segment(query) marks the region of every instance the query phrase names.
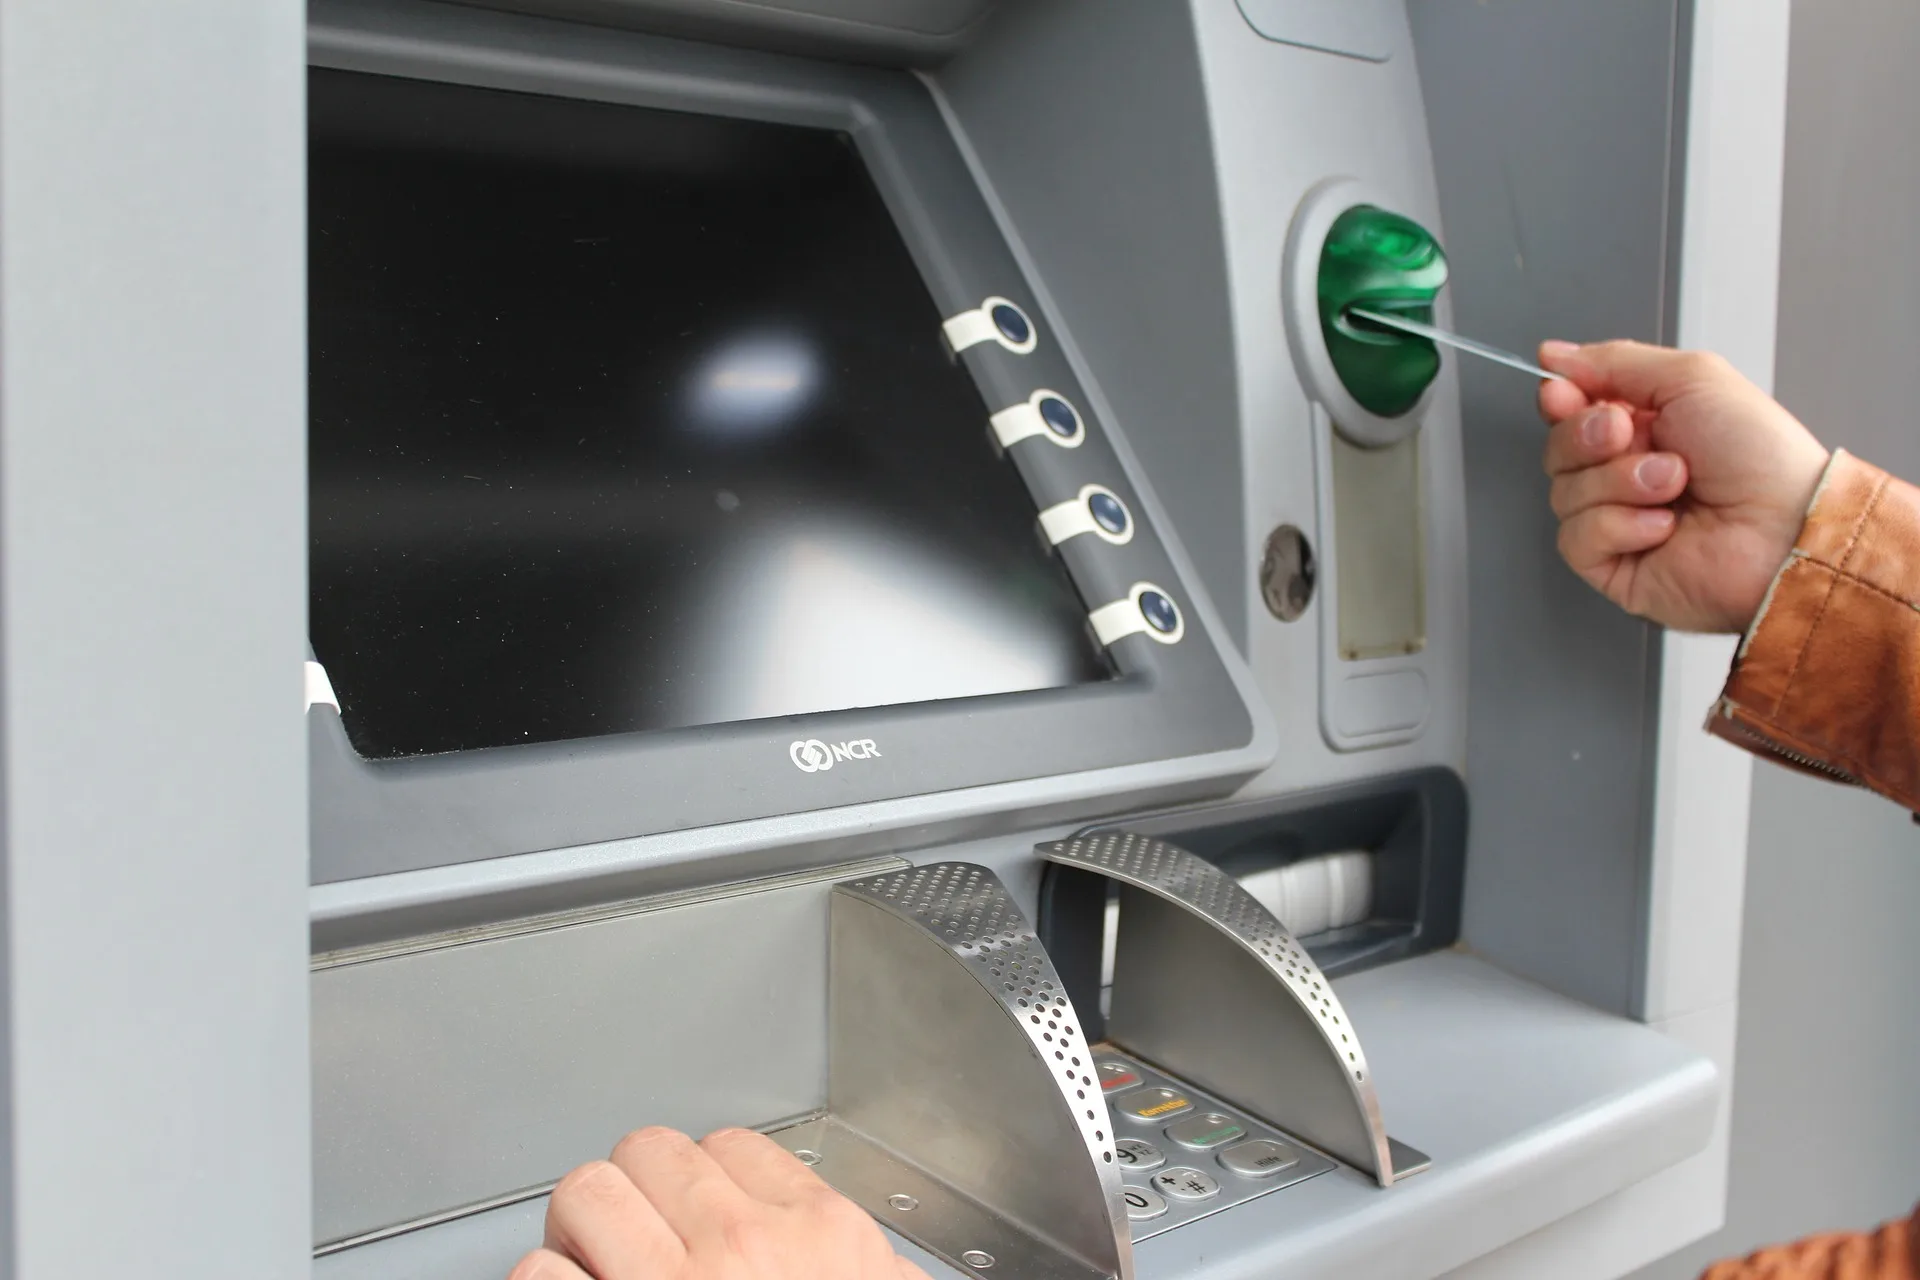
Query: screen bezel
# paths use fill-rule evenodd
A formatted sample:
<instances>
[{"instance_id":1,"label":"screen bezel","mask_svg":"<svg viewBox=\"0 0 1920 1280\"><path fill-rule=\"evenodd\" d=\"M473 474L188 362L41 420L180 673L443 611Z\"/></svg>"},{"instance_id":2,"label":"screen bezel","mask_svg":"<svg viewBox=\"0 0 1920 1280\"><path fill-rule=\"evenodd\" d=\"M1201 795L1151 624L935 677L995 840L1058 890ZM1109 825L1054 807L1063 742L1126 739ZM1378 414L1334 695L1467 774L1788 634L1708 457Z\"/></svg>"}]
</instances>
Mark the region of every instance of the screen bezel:
<instances>
[{"instance_id":1,"label":"screen bezel","mask_svg":"<svg viewBox=\"0 0 1920 1280\"><path fill-rule=\"evenodd\" d=\"M353 753L337 715L323 706L311 712L312 882L321 885L595 845L595 865L665 863L756 849L755 869L788 868L851 853L878 832L978 829L983 813L1093 814L1116 792L1145 800L1220 790L1264 765L1273 737L1237 661L1222 650L1210 608L1161 537L1155 504L1134 482L1101 406L1091 397L1013 253L928 89L910 74L842 66L431 4L392 10L351 4L316 4L310 16L309 63L318 67L810 126L850 134L942 315L952 316L995 294L1017 302L1042 330L1038 348L1024 356L985 342L960 355L990 407L1012 405L1044 386L1072 400L1087 425L1082 445L1068 450L1031 440L1008 451L1039 511L1095 482L1123 496L1138 526L1126 547L1081 537L1057 549L1089 612L1145 580L1174 594L1188 623L1182 643L1164 646L1137 634L1108 647L1119 677L1101 684L376 762ZM876 742L879 756L809 773L795 767L788 748L807 739Z\"/></svg>"}]
</instances>

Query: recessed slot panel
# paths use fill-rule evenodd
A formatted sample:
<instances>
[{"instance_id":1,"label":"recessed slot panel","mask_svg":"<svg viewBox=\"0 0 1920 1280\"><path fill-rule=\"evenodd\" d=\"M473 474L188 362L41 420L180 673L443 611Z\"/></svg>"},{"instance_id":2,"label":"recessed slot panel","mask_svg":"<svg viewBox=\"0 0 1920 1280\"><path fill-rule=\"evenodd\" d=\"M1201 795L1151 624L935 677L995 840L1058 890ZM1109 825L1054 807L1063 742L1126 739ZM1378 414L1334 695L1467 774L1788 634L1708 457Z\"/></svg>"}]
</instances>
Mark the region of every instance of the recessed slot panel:
<instances>
[{"instance_id":1,"label":"recessed slot panel","mask_svg":"<svg viewBox=\"0 0 1920 1280\"><path fill-rule=\"evenodd\" d=\"M1338 656L1343 663L1359 662L1418 654L1426 644L1425 555L1422 527L1419 436L1412 436L1383 448L1366 448L1349 442L1336 428L1330 435L1334 510Z\"/></svg>"},{"instance_id":2,"label":"recessed slot panel","mask_svg":"<svg viewBox=\"0 0 1920 1280\"><path fill-rule=\"evenodd\" d=\"M888 859L696 893L665 895L611 907L316 957L311 978L315 1243L324 1247L539 1189L583 1161L603 1157L624 1133L657 1122L697 1133L807 1112L826 1104L828 900L835 879L900 866Z\"/></svg>"}]
</instances>

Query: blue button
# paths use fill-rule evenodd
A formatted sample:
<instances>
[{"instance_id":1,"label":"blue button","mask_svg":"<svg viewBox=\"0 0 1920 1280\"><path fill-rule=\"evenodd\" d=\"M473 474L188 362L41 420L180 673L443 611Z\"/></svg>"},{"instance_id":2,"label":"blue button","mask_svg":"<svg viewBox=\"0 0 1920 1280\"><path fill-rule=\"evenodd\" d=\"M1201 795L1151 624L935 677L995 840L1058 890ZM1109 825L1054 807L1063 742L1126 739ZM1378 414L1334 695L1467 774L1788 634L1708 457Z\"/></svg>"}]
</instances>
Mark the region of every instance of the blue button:
<instances>
[{"instance_id":1,"label":"blue button","mask_svg":"<svg viewBox=\"0 0 1920 1280\"><path fill-rule=\"evenodd\" d=\"M1108 532L1117 536L1126 532L1129 521L1126 509L1118 499L1109 494L1097 492L1088 497L1087 504L1093 519Z\"/></svg>"},{"instance_id":2,"label":"blue button","mask_svg":"<svg viewBox=\"0 0 1920 1280\"><path fill-rule=\"evenodd\" d=\"M1023 344L1029 340L1032 332L1030 323L1021 311L1010 304L1003 303L995 306L991 312L991 318L999 331L1010 343Z\"/></svg>"},{"instance_id":3,"label":"blue button","mask_svg":"<svg viewBox=\"0 0 1920 1280\"><path fill-rule=\"evenodd\" d=\"M1178 610L1172 602L1159 592L1148 590L1140 595L1138 605L1148 625L1162 634L1171 634L1178 628L1180 620Z\"/></svg>"},{"instance_id":4,"label":"blue button","mask_svg":"<svg viewBox=\"0 0 1920 1280\"><path fill-rule=\"evenodd\" d=\"M1071 438L1079 433L1081 426L1077 413L1067 402L1056 397L1049 396L1041 399L1038 406L1040 415L1047 426L1055 435L1064 438Z\"/></svg>"}]
</instances>

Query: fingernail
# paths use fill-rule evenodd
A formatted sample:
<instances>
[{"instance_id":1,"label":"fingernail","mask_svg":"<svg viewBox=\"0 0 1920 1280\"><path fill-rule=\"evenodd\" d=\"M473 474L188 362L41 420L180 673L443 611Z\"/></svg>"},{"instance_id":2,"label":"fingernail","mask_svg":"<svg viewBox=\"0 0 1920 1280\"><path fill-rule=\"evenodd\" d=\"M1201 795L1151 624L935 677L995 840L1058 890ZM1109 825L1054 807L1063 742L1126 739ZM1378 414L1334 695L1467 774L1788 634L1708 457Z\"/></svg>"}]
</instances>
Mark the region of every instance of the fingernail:
<instances>
[{"instance_id":1,"label":"fingernail","mask_svg":"<svg viewBox=\"0 0 1920 1280\"><path fill-rule=\"evenodd\" d=\"M1589 449L1597 450L1603 448L1608 442L1613 411L1611 405L1600 405L1590 410L1580 426L1579 432L1582 443Z\"/></svg>"},{"instance_id":2,"label":"fingernail","mask_svg":"<svg viewBox=\"0 0 1920 1280\"><path fill-rule=\"evenodd\" d=\"M1540 353L1543 358L1557 360L1576 354L1580 348L1577 344L1561 340L1549 340L1542 343L1540 347Z\"/></svg>"},{"instance_id":3,"label":"fingernail","mask_svg":"<svg viewBox=\"0 0 1920 1280\"><path fill-rule=\"evenodd\" d=\"M1674 514L1670 509L1662 507L1639 510L1636 514L1639 524L1650 532L1662 530L1669 526L1674 518Z\"/></svg>"},{"instance_id":4,"label":"fingernail","mask_svg":"<svg viewBox=\"0 0 1920 1280\"><path fill-rule=\"evenodd\" d=\"M1671 484L1676 477L1679 469L1679 461L1670 455L1652 454L1641 461L1635 468L1635 480L1644 490L1659 491Z\"/></svg>"}]
</instances>

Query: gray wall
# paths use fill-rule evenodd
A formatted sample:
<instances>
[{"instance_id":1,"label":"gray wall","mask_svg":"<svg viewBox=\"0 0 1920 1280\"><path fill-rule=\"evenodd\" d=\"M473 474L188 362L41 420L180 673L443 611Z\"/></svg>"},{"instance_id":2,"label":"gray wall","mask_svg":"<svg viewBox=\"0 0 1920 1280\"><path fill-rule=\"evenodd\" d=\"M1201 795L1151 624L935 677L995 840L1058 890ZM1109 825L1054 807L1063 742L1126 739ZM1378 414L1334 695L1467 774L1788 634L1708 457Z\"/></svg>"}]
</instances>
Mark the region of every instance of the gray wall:
<instances>
[{"instance_id":1,"label":"gray wall","mask_svg":"<svg viewBox=\"0 0 1920 1280\"><path fill-rule=\"evenodd\" d=\"M305 625L303 23L299 0L6 0L0 7L0 879L0 1170L0 1277L288 1280L307 1275L309 1181L306 1000L305 744L300 695Z\"/></svg>"},{"instance_id":2,"label":"gray wall","mask_svg":"<svg viewBox=\"0 0 1920 1280\"><path fill-rule=\"evenodd\" d=\"M1686 1280L1712 1260L1816 1231L1867 1226L1911 1210L1920 1192L1920 1018L1914 992L1920 969L1912 922L1920 916L1920 830L1894 805L1761 764L1755 774L1732 1127L1730 1203L1724 1231L1639 1273L1648 1280ZM1909 0L1797 0L1793 7L1777 377L1778 396L1826 440L1920 481L1920 426L1915 422L1913 349L1920 344L1920 257L1889 251L1920 225L1920 153L1910 139L1920 112L1920 9Z\"/></svg>"}]
</instances>

